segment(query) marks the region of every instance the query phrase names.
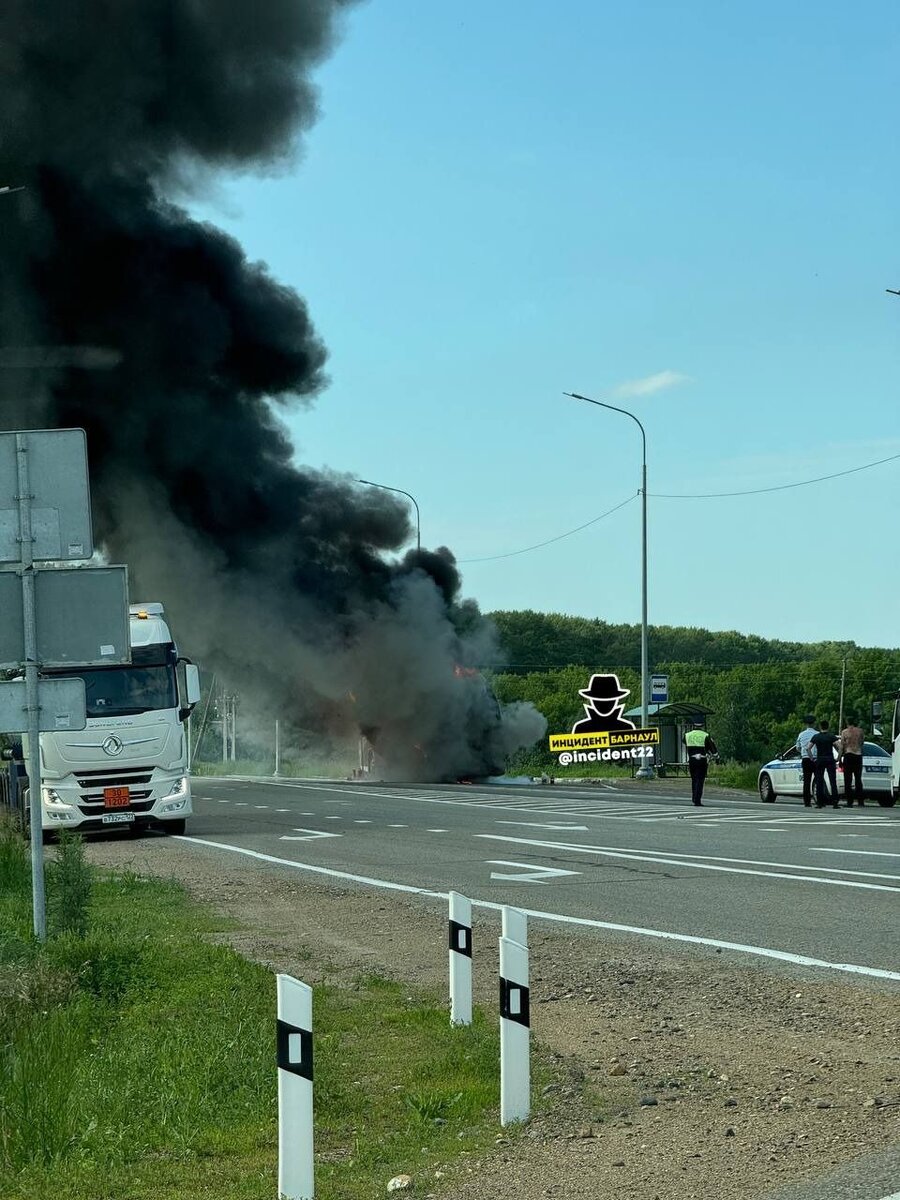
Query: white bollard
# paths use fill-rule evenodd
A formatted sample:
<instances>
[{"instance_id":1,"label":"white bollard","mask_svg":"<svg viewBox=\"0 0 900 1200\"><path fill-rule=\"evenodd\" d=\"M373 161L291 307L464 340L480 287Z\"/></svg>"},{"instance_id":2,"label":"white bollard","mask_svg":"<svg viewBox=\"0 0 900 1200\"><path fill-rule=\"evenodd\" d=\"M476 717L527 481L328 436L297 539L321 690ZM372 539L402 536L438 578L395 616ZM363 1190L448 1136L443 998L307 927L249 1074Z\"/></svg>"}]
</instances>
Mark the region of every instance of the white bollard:
<instances>
[{"instance_id":1,"label":"white bollard","mask_svg":"<svg viewBox=\"0 0 900 1200\"><path fill-rule=\"evenodd\" d=\"M472 1021L472 924L470 900L454 891L449 893L449 975L452 1025L470 1025Z\"/></svg>"},{"instance_id":2,"label":"white bollard","mask_svg":"<svg viewBox=\"0 0 900 1200\"><path fill-rule=\"evenodd\" d=\"M505 1126L513 1122L526 1120L530 1113L530 1010L528 979L528 948L507 938L500 937L501 1110L501 1124Z\"/></svg>"},{"instance_id":3,"label":"white bollard","mask_svg":"<svg viewBox=\"0 0 900 1200\"><path fill-rule=\"evenodd\" d=\"M502 912L502 937L527 947L528 943L527 936L527 917L525 913L513 907L503 905Z\"/></svg>"},{"instance_id":4,"label":"white bollard","mask_svg":"<svg viewBox=\"0 0 900 1200\"><path fill-rule=\"evenodd\" d=\"M278 1195L289 1200L314 1200L312 988L288 975L278 974L277 979L277 1046L279 1122L278 1129Z\"/></svg>"}]
</instances>

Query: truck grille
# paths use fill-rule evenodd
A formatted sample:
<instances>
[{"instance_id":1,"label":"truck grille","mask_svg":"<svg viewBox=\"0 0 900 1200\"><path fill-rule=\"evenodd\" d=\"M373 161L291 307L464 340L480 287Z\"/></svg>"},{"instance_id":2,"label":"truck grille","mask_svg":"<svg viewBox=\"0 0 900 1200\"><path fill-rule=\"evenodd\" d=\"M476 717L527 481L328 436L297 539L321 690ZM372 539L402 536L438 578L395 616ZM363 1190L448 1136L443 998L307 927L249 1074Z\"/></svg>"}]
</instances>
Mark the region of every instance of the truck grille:
<instances>
[{"instance_id":1,"label":"truck grille","mask_svg":"<svg viewBox=\"0 0 900 1200\"><path fill-rule=\"evenodd\" d=\"M153 773L145 768L128 768L116 771L108 769L80 772L76 772L76 779L81 787L87 789L101 789L105 787L120 786L130 786L140 784L149 784Z\"/></svg>"},{"instance_id":2,"label":"truck grille","mask_svg":"<svg viewBox=\"0 0 900 1200\"><path fill-rule=\"evenodd\" d=\"M103 788L129 786L131 803L127 807L117 811L143 812L152 807L150 787L139 789L138 785L149 785L153 774L145 768L124 768L120 770L108 769L76 772L77 782L83 790L80 799L79 808L84 816L96 816L105 811Z\"/></svg>"}]
</instances>

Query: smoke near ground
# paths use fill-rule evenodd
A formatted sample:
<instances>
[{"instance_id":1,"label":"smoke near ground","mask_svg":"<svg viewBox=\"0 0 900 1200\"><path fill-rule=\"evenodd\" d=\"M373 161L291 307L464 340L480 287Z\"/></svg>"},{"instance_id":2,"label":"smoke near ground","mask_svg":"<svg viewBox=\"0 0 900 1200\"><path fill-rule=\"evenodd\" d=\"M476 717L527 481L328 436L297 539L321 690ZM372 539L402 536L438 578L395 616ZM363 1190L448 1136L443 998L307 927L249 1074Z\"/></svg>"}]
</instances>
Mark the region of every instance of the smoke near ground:
<instances>
[{"instance_id":1,"label":"smoke near ground","mask_svg":"<svg viewBox=\"0 0 900 1200\"><path fill-rule=\"evenodd\" d=\"M184 647L242 692L301 727L339 733L365 727L394 773L443 779L501 766L504 754L543 734L542 717L513 709L502 720L479 678L453 670L497 659L494 634L470 602L462 602L455 560L446 548L398 556L410 533L407 510L387 493L353 487L346 479L297 467L278 413L309 402L324 388L326 355L303 300L219 229L191 218L179 202L216 170L272 169L286 162L317 114L310 72L333 47L345 3L325 0L6 0L0 11L0 75L5 115L0 141L0 184L24 185L26 191L0 199L0 426L7 428L82 426L88 431L96 528L111 558L129 562L133 596L165 601Z\"/></svg>"}]
</instances>

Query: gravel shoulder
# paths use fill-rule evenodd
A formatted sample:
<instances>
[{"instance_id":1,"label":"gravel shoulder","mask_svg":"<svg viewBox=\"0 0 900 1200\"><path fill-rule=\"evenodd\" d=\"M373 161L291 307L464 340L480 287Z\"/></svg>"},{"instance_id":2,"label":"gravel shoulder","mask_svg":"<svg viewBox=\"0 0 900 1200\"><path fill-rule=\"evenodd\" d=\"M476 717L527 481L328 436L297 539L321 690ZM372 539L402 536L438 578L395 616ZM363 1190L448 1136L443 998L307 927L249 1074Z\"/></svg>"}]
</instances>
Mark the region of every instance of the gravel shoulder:
<instances>
[{"instance_id":1,"label":"gravel shoulder","mask_svg":"<svg viewBox=\"0 0 900 1200\"><path fill-rule=\"evenodd\" d=\"M563 933L531 924L532 1034L558 1061L565 1079L511 1156L501 1139L494 1154L437 1183L417 1180L416 1194L439 1194L465 1200L537 1200L544 1197L706 1200L714 1196L753 1200L900 1141L900 995L895 987L840 979L799 968L762 969L744 959L590 931ZM361 972L376 970L394 978L442 987L446 978L446 914L441 904L426 899L308 880L298 873L167 838L90 841L88 856L98 866L174 878L223 917L231 931L220 936L247 957L311 981L349 982ZM495 1004L497 919L478 913L475 943L476 999Z\"/></svg>"}]
</instances>

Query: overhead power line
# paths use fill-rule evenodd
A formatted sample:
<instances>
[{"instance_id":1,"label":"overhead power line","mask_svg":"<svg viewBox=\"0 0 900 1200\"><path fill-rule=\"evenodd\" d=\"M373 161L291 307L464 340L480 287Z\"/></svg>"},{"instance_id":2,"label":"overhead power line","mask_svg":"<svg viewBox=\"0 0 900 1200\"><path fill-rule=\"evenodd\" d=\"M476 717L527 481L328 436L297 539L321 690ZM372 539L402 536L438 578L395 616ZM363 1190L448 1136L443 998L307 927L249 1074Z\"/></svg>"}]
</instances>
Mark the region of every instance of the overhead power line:
<instances>
[{"instance_id":1,"label":"overhead power line","mask_svg":"<svg viewBox=\"0 0 900 1200\"><path fill-rule=\"evenodd\" d=\"M602 514L575 528L542 542L519 550L497 555L460 560L460 564L494 561L520 555L549 545L564 539L593 525L618 511L635 500L640 493L637 492Z\"/></svg>"},{"instance_id":2,"label":"overhead power line","mask_svg":"<svg viewBox=\"0 0 900 1200\"><path fill-rule=\"evenodd\" d=\"M866 464L813 478L759 488L733 491L698 493L648 493L650 497L656 499L699 499L739 497L771 493L804 487L869 470L882 465L900 460L900 452ZM639 496L639 491L602 514L576 527L540 543L514 551L496 555L457 560L462 564L468 564L495 561L517 556L548 546L582 531L620 510Z\"/></svg>"},{"instance_id":3,"label":"overhead power line","mask_svg":"<svg viewBox=\"0 0 900 1200\"><path fill-rule=\"evenodd\" d=\"M810 479L766 487L739 491L686 494L651 493L652 498L681 499L696 499L736 497L775 492L802 487L861 472L900 459L900 453L852 468Z\"/></svg>"}]
</instances>

